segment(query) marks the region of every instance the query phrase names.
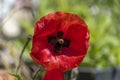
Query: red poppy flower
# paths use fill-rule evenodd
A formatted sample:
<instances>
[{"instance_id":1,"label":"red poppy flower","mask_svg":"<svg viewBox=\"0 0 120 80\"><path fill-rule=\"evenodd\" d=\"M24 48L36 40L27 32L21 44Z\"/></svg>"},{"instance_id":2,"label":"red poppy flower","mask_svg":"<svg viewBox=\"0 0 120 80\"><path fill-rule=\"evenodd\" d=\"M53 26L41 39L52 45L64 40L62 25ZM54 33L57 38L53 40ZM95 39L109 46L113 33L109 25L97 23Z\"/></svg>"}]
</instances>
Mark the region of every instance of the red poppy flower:
<instances>
[{"instance_id":1,"label":"red poppy flower","mask_svg":"<svg viewBox=\"0 0 120 80\"><path fill-rule=\"evenodd\" d=\"M51 13L46 16L42 17L35 25L33 40L32 48L31 52L31 56L34 61L39 64L43 66L47 72L43 80L63 80L63 72L73 69L73 68L78 66L83 59L87 52L88 47L89 35L89 31L87 26L83 19L74 14L67 13L63 12L54 12L56 13Z\"/></svg>"}]
</instances>

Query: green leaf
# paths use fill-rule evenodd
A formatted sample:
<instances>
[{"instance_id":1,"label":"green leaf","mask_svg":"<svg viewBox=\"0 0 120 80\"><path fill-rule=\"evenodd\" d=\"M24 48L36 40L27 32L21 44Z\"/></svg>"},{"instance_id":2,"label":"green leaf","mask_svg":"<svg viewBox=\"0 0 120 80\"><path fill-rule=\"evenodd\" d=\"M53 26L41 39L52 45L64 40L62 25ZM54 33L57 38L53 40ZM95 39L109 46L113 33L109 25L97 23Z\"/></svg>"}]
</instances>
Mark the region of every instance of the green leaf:
<instances>
[{"instance_id":1,"label":"green leaf","mask_svg":"<svg viewBox=\"0 0 120 80\"><path fill-rule=\"evenodd\" d=\"M13 76L18 80L22 80L22 77L18 74L8 73L12 76Z\"/></svg>"}]
</instances>

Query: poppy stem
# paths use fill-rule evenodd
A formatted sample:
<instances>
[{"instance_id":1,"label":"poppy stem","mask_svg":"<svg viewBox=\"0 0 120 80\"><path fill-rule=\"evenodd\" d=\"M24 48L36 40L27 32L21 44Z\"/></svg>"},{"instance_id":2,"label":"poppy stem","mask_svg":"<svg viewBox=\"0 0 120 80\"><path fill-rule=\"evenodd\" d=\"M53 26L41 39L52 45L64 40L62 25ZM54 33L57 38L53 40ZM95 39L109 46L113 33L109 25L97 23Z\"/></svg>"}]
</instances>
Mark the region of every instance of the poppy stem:
<instances>
[{"instance_id":1,"label":"poppy stem","mask_svg":"<svg viewBox=\"0 0 120 80\"><path fill-rule=\"evenodd\" d=\"M32 78L32 80L36 80L35 79L40 71L41 71L41 66L36 72Z\"/></svg>"},{"instance_id":2,"label":"poppy stem","mask_svg":"<svg viewBox=\"0 0 120 80\"><path fill-rule=\"evenodd\" d=\"M30 35L28 35L27 40L22 50L19 58L19 62L16 70L16 73L17 75L20 68L22 61L23 54L25 50L25 49L29 43L29 42L32 38L32 36Z\"/></svg>"}]
</instances>

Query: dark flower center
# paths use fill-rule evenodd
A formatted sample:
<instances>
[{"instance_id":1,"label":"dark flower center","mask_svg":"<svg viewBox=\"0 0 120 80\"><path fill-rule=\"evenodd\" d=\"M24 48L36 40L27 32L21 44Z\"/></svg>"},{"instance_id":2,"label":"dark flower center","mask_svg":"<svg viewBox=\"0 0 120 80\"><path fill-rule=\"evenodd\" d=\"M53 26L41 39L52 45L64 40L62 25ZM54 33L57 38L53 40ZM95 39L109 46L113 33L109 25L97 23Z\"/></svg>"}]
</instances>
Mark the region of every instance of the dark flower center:
<instances>
[{"instance_id":1,"label":"dark flower center","mask_svg":"<svg viewBox=\"0 0 120 80\"><path fill-rule=\"evenodd\" d=\"M59 31L57 34L57 36L49 36L48 38L48 42L52 44L53 46L54 44L54 52L59 53L63 47L69 47L70 43L70 40L66 39L63 39L63 35L64 35L62 31Z\"/></svg>"}]
</instances>

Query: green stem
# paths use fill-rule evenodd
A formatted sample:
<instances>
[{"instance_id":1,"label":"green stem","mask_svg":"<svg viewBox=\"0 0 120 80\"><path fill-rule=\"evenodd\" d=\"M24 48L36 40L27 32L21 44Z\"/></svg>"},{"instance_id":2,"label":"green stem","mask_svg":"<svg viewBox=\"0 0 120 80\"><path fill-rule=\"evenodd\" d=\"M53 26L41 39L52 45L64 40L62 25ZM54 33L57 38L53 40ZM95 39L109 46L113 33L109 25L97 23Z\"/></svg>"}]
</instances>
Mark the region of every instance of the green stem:
<instances>
[{"instance_id":1,"label":"green stem","mask_svg":"<svg viewBox=\"0 0 120 80\"><path fill-rule=\"evenodd\" d=\"M16 70L16 73L17 75L20 68L22 61L22 57L26 47L27 47L28 44L32 37L31 35L28 35L27 40L22 50L19 58L19 62Z\"/></svg>"},{"instance_id":2,"label":"green stem","mask_svg":"<svg viewBox=\"0 0 120 80\"><path fill-rule=\"evenodd\" d=\"M40 71L41 71L41 66L36 72L32 78L32 80L36 80L35 79Z\"/></svg>"}]
</instances>

